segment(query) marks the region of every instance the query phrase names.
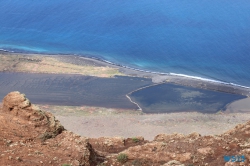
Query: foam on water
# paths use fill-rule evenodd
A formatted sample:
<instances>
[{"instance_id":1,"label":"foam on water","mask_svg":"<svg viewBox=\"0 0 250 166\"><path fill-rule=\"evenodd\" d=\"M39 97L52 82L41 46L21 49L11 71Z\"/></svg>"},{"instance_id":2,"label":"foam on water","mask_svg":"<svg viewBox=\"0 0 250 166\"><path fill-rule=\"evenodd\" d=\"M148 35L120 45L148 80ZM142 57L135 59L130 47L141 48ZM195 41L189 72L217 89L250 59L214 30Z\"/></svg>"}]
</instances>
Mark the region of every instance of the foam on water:
<instances>
[{"instance_id":1,"label":"foam on water","mask_svg":"<svg viewBox=\"0 0 250 166\"><path fill-rule=\"evenodd\" d=\"M49 50L47 50L43 48L24 46L18 45L20 46L14 45L12 45L0 44L0 48L3 48L1 49L0 50L8 52L8 51L11 52L29 52L40 53L44 53L48 51ZM7 49L4 49L5 48Z\"/></svg>"},{"instance_id":2,"label":"foam on water","mask_svg":"<svg viewBox=\"0 0 250 166\"><path fill-rule=\"evenodd\" d=\"M170 75L177 76L179 76L189 78L200 80L210 82L218 83L223 84L230 85L238 87L240 87L244 88L249 89L250 87L240 85L232 83L229 83L221 81L210 79L200 77L187 75L184 74L170 73Z\"/></svg>"}]
</instances>

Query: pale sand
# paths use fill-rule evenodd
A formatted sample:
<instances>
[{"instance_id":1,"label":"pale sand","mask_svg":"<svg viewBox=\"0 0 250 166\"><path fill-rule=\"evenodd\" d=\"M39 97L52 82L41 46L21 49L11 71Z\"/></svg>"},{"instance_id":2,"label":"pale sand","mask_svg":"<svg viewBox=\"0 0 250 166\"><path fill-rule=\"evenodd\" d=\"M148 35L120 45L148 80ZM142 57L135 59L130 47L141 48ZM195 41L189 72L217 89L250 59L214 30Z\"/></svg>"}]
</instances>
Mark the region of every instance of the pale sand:
<instances>
[{"instance_id":1,"label":"pale sand","mask_svg":"<svg viewBox=\"0 0 250 166\"><path fill-rule=\"evenodd\" d=\"M227 106L226 112L229 113L234 113L238 112L239 113L248 113L250 109L249 110L250 106L250 98L246 98L238 101L233 102Z\"/></svg>"},{"instance_id":2,"label":"pale sand","mask_svg":"<svg viewBox=\"0 0 250 166\"><path fill-rule=\"evenodd\" d=\"M171 134L174 133L179 133L188 134L193 132L197 132L203 135L218 135L223 133L230 129L234 128L237 124L247 122L249 119L249 114L234 113L230 114L212 114L190 113L172 113L168 114L163 114L141 115L117 115L95 116L61 116L59 115L55 117L60 120L62 124L66 129L74 132L78 134L83 136L96 138L101 137L111 137L118 136L126 138L129 137L142 136L148 140L152 140L157 135L161 133Z\"/></svg>"},{"instance_id":3,"label":"pale sand","mask_svg":"<svg viewBox=\"0 0 250 166\"><path fill-rule=\"evenodd\" d=\"M246 113L228 113L206 114L198 113L194 112L186 113L153 114L141 114L140 112L133 110L119 110L85 106L81 107L61 106L38 105L42 110L52 112L55 116L67 130L74 132L80 135L93 138L104 137L112 137L117 136L127 138L129 137L142 136L147 140L153 140L156 135L163 133L167 134L178 133L188 134L196 131L202 135L218 135L233 128L238 124L244 123L250 120L250 107L245 107L248 112ZM250 102L243 99L243 101L239 101L232 103L233 105L244 102ZM1 102L0 107L2 107Z\"/></svg>"},{"instance_id":4,"label":"pale sand","mask_svg":"<svg viewBox=\"0 0 250 166\"><path fill-rule=\"evenodd\" d=\"M32 54L12 53L0 52L0 72L11 72L34 73L39 73L62 74L71 74L88 75L102 77L113 77L116 75L124 75L120 73L118 67L112 67L106 66L91 59L87 58L83 59L79 57L75 56L70 56L48 55ZM64 61L69 59L74 62L79 62L79 64L70 63L70 61Z\"/></svg>"},{"instance_id":5,"label":"pale sand","mask_svg":"<svg viewBox=\"0 0 250 166\"><path fill-rule=\"evenodd\" d=\"M163 133L169 134L178 133L188 134L196 131L202 135L218 135L235 127L237 124L244 123L250 120L250 99L246 98L232 103L228 105L228 109L233 109L237 111L244 108L244 113L231 113L227 110L226 112L219 112L215 114L205 114L194 112L177 113L159 114L142 114L141 112L133 110L120 110L95 107L90 107L82 106L84 107L54 106L40 106L41 110L46 110L52 112L65 128L78 134L83 136L96 138L101 137L111 137L118 136L126 138L129 137L142 136L148 140L152 140L157 135Z\"/></svg>"}]
</instances>

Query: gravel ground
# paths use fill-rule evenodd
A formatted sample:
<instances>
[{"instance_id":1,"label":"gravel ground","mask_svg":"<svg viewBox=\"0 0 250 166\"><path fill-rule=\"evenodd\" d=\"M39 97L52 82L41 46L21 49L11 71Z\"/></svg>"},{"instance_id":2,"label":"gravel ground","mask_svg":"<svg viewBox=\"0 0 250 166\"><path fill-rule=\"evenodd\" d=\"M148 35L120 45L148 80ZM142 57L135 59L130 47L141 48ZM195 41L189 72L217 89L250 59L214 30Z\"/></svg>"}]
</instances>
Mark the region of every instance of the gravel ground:
<instances>
[{"instance_id":1,"label":"gravel ground","mask_svg":"<svg viewBox=\"0 0 250 166\"><path fill-rule=\"evenodd\" d=\"M97 107L88 107L84 106L80 107L59 106L53 107L48 105L39 107L45 110L52 112L65 128L78 134L83 136L96 138L101 137L107 137L120 136L125 138L129 137L142 136L148 140L152 140L157 135L161 133L171 134L174 133L179 133L188 134L196 131L202 135L219 135L228 130L233 128L238 124L249 121L250 109L250 99L246 98L232 103L228 105L228 109L224 112L219 112L215 114L206 114L194 112L177 113L159 114L143 114L139 111L110 109ZM240 109L244 109L244 113L234 113L232 110L238 111Z\"/></svg>"},{"instance_id":2,"label":"gravel ground","mask_svg":"<svg viewBox=\"0 0 250 166\"><path fill-rule=\"evenodd\" d=\"M228 114L212 114L190 113L171 113L169 114L159 114L137 115L112 115L76 116L61 116L59 115L55 117L60 120L62 124L65 128L78 134L83 136L96 138L106 136L108 137L119 136L126 138L129 137L142 136L148 140L152 140L157 134L164 133L170 134L173 133L179 133L188 134L193 132L197 132L203 135L218 135L223 133L240 123L243 123L249 120L249 114L234 113Z\"/></svg>"}]
</instances>

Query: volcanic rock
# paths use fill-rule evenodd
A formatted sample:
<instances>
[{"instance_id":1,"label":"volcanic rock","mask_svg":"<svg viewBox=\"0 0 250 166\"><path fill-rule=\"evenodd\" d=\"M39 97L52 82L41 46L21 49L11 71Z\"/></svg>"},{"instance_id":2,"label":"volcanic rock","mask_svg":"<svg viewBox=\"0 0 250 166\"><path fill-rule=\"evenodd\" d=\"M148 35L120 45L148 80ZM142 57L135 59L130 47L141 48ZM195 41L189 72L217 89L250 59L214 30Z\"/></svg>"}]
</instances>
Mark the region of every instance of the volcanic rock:
<instances>
[{"instance_id":1,"label":"volcanic rock","mask_svg":"<svg viewBox=\"0 0 250 166\"><path fill-rule=\"evenodd\" d=\"M81 137L71 132L65 130L58 120L50 113L42 111L37 107L29 102L29 100L24 95L17 92L11 92L5 97L4 97L2 105L4 107L0 111L0 165L62 165L62 164L91 166L96 164L98 157L85 137Z\"/></svg>"}]
</instances>

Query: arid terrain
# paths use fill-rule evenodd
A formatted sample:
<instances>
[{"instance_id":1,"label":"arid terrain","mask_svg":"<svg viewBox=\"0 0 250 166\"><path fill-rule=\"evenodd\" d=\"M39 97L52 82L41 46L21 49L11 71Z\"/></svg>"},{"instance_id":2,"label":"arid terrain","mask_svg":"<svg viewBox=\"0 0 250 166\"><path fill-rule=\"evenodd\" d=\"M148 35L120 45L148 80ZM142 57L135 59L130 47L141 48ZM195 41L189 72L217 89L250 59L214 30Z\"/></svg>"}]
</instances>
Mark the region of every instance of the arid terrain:
<instances>
[{"instance_id":1,"label":"arid terrain","mask_svg":"<svg viewBox=\"0 0 250 166\"><path fill-rule=\"evenodd\" d=\"M14 54L4 53L0 53L0 72L15 72L38 73L46 73L69 74L75 74L88 75L102 77L111 77L115 75L121 75L123 74L119 72L117 68L112 68L108 66L101 65L96 63L95 65L93 62L93 60L88 63L83 64L79 65L70 63L66 61L67 59L68 58L63 58L63 56L58 56L54 55L52 56L46 55L20 54L18 53ZM89 62L86 59L85 62Z\"/></svg>"},{"instance_id":2,"label":"arid terrain","mask_svg":"<svg viewBox=\"0 0 250 166\"><path fill-rule=\"evenodd\" d=\"M210 135L202 136L195 132L187 135L179 134L158 134L152 141L148 141L141 137L124 138L120 137L107 137L93 138L83 137L66 130L52 114L41 110L30 102L24 95L17 92L11 92L3 100L2 107L0 111L0 164L3 165L84 165L101 165L112 166L131 165L140 166L147 165L152 166L165 165L163 166L178 165L207 165L211 166L226 165L249 165L250 153L249 136L250 138L250 121L244 124L237 125L236 127L222 134L216 135ZM232 162L228 162L224 161L224 156L240 156L236 158L232 158ZM85 130L93 130L85 128Z\"/></svg>"},{"instance_id":3,"label":"arid terrain","mask_svg":"<svg viewBox=\"0 0 250 166\"><path fill-rule=\"evenodd\" d=\"M237 113L219 112L216 114L206 114L194 112L178 113L152 114L145 114L140 111L136 110L113 109L109 108L95 107L84 106L80 107L70 106L38 105L41 109L52 113L62 123L65 128L78 134L84 136L96 138L105 136L110 137L120 136L125 138L128 137L142 136L146 139L152 141L157 134L162 133L170 134L175 133L189 134L196 131L202 135L218 135L232 128L238 124L248 122L250 114L246 112L244 113ZM234 105L238 102L243 102L240 100L228 106ZM249 107L244 109L249 111ZM236 106L233 110L237 110ZM240 107L243 107L242 103ZM248 99L247 103L249 103Z\"/></svg>"}]
</instances>

